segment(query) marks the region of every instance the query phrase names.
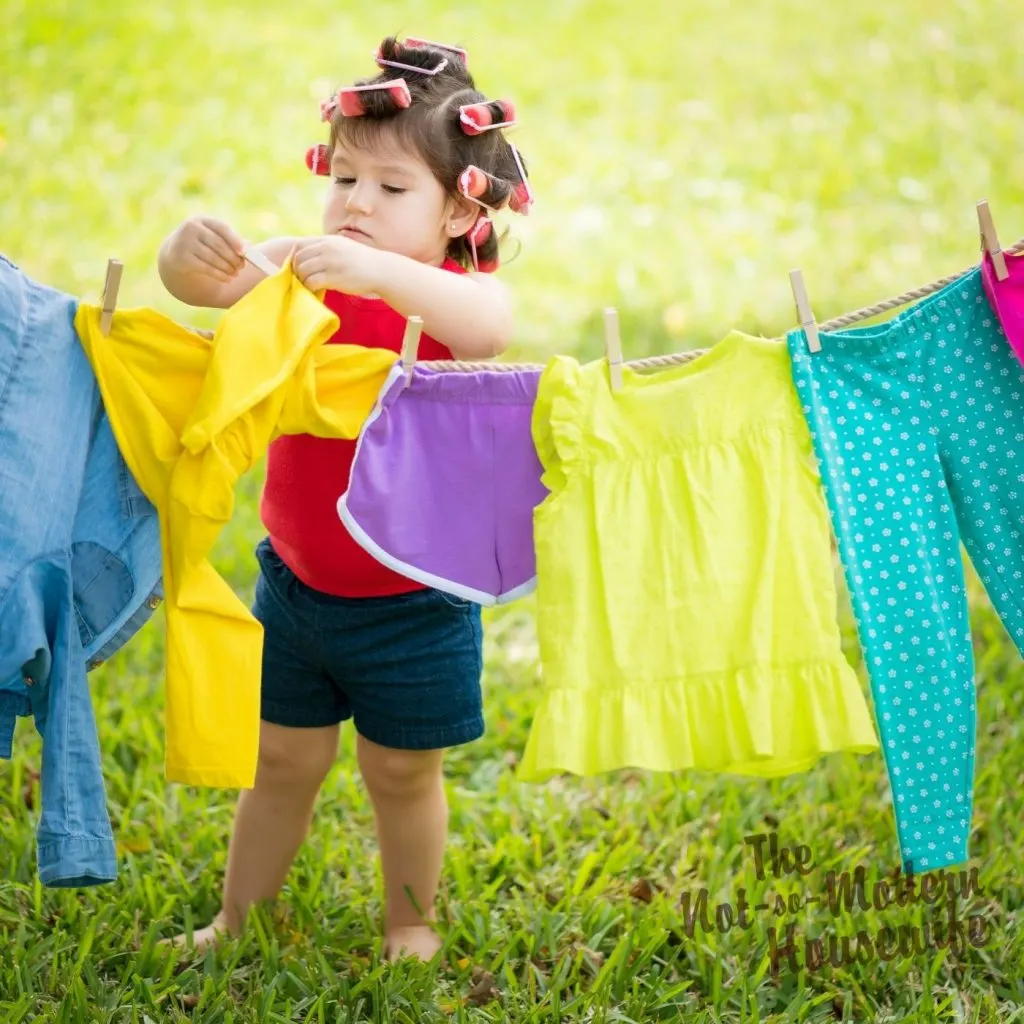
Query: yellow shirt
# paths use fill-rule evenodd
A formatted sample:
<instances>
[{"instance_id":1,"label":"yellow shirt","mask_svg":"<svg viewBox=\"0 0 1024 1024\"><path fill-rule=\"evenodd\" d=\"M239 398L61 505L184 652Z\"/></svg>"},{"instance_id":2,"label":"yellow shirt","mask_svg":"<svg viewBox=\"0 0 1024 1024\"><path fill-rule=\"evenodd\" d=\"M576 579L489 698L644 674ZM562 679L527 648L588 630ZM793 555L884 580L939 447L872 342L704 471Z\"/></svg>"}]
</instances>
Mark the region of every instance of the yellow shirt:
<instances>
[{"instance_id":1,"label":"yellow shirt","mask_svg":"<svg viewBox=\"0 0 1024 1024\"><path fill-rule=\"evenodd\" d=\"M349 345L322 345L338 328L338 318L286 268L261 283L225 313L211 341L146 308L115 312L109 337L99 333L99 307L80 305L74 324L95 372L113 431L129 468L160 515L166 615L166 776L170 781L247 789L254 783L259 731L259 703L263 634L262 627L206 558L234 508L234 490L239 477L256 463L279 433L309 433L321 437L356 438L396 357L392 352Z\"/></svg>"},{"instance_id":2,"label":"yellow shirt","mask_svg":"<svg viewBox=\"0 0 1024 1024\"><path fill-rule=\"evenodd\" d=\"M544 686L520 767L519 778L538 781L560 770L584 775L630 766L654 770L694 768L769 776L804 770L829 750L874 751L879 745L862 687L841 650L828 518L808 432L792 381L785 343L733 333L698 360L646 376L624 366L622 390L611 391L605 360L582 366L569 357L554 357L542 375L533 420L533 434L550 494L535 510L537 622Z\"/></svg>"}]
</instances>

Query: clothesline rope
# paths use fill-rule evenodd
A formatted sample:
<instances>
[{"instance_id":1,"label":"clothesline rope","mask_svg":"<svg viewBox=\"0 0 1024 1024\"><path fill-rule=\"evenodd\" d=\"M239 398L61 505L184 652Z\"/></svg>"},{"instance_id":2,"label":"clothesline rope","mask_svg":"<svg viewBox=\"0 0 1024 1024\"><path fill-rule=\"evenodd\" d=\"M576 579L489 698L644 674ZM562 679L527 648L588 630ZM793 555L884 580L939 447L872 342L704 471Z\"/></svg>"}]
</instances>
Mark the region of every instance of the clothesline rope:
<instances>
[{"instance_id":1,"label":"clothesline rope","mask_svg":"<svg viewBox=\"0 0 1024 1024\"><path fill-rule=\"evenodd\" d=\"M833 331L846 327L923 298L938 291L974 270L978 264L973 264L963 270L874 305L857 310L817 325L820 331ZM455 372L473 372L483 368L499 371L543 370L545 364L525 363L508 363L485 361L425 360L418 363L422 367L440 371ZM625 364L634 369L649 369L681 364L695 360L706 353L709 349L697 349L684 352L661 355L626 361ZM1002 250L1008 255L1024 254L1024 237L1010 248Z\"/></svg>"}]
</instances>

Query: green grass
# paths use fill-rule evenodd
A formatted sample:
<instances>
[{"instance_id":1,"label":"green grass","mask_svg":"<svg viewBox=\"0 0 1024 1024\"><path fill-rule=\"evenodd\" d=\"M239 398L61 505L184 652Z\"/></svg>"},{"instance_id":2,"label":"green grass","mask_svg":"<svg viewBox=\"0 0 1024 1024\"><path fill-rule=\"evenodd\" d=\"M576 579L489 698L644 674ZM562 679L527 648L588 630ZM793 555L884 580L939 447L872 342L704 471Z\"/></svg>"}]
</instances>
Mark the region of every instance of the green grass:
<instances>
[{"instance_id":1,"label":"green grass","mask_svg":"<svg viewBox=\"0 0 1024 1024\"><path fill-rule=\"evenodd\" d=\"M95 301L108 255L125 260L122 305L148 304L197 325L213 325L213 313L188 310L161 292L154 265L159 239L190 211L219 213L249 237L317 228L320 186L301 163L306 145L321 138L315 102L339 81L368 71L376 41L389 30L465 42L483 88L516 99L524 122L518 137L539 198L534 214L510 223L523 251L503 272L521 298L516 357L600 353L600 308L619 306L627 356L711 344L733 327L774 334L793 322L787 270L801 265L820 320L964 267L978 257L974 201L990 198L1004 245L1024 234L1024 201L1018 182L1024 32L1014 3L907 0L647 3L396 4L141 4L107 15L102 4L0 1L0 249L40 279ZM943 953L771 975L767 915L743 931L686 934L680 897L707 888L712 903L820 890L827 871L864 864L872 881L897 863L891 805L881 757L834 757L810 773L772 782L634 773L526 787L513 779L540 685L530 600L487 615L487 738L450 755L451 837L441 903L448 967L379 964L380 897L370 806L357 778L350 730L279 908L219 954L177 965L153 952L155 939L204 922L216 911L235 793L167 785L162 776L162 617L92 677L122 876L115 886L72 892L42 890L35 875L38 739L24 724L12 763L0 765L0 1022L19 1022L638 1021L1011 1021L1023 1003L1024 669L976 584L971 591L980 694L973 853L983 892L971 905L988 922L988 943L958 963ZM217 546L216 566L248 599L256 571L251 551L259 536L256 475L244 482L236 518ZM758 880L743 836L777 826L783 842L810 844L817 865L808 880ZM810 936L922 922L923 907L832 917L820 906L774 920ZM842 617L850 659L860 661L846 614Z\"/></svg>"}]
</instances>

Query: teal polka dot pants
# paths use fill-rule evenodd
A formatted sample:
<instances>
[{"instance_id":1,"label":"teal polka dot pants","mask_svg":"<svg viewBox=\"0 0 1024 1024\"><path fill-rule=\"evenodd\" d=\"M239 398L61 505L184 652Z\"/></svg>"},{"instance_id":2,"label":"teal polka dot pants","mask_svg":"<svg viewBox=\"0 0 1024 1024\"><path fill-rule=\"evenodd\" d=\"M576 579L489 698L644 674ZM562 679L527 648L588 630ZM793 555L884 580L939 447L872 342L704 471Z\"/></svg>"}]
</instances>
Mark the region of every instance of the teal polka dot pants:
<instances>
[{"instance_id":1,"label":"teal polka dot pants","mask_svg":"<svg viewBox=\"0 0 1024 1024\"><path fill-rule=\"evenodd\" d=\"M1024 653L1024 375L985 296L979 268L883 324L821 334L822 352L810 354L802 330L788 334L794 378L810 429L870 679L874 707L893 797L900 848L906 872L933 870L967 861L972 811L976 717L974 673L961 541L1017 649Z\"/></svg>"}]
</instances>

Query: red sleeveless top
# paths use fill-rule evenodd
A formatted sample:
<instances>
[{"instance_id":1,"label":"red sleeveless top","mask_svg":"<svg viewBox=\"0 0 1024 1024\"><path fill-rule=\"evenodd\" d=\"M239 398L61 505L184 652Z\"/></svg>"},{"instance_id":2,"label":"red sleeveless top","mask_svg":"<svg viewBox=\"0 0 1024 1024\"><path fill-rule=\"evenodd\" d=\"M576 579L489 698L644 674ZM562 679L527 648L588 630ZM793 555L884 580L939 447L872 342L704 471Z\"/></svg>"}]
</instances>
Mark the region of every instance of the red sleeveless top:
<instances>
[{"instance_id":1,"label":"red sleeveless top","mask_svg":"<svg viewBox=\"0 0 1024 1024\"><path fill-rule=\"evenodd\" d=\"M347 488L357 440L319 438L309 435L285 435L272 442L268 450L265 483L260 506L261 518L276 552L297 577L312 588L333 595L347 597L383 596L425 589L422 585L384 566L352 539L337 513L337 500ZM339 316L340 328L326 343L345 343L400 352L406 319L382 300L327 291L323 302ZM423 332L417 354L421 360L453 359L449 349ZM459 274L466 271L450 258L442 268Z\"/></svg>"}]
</instances>

